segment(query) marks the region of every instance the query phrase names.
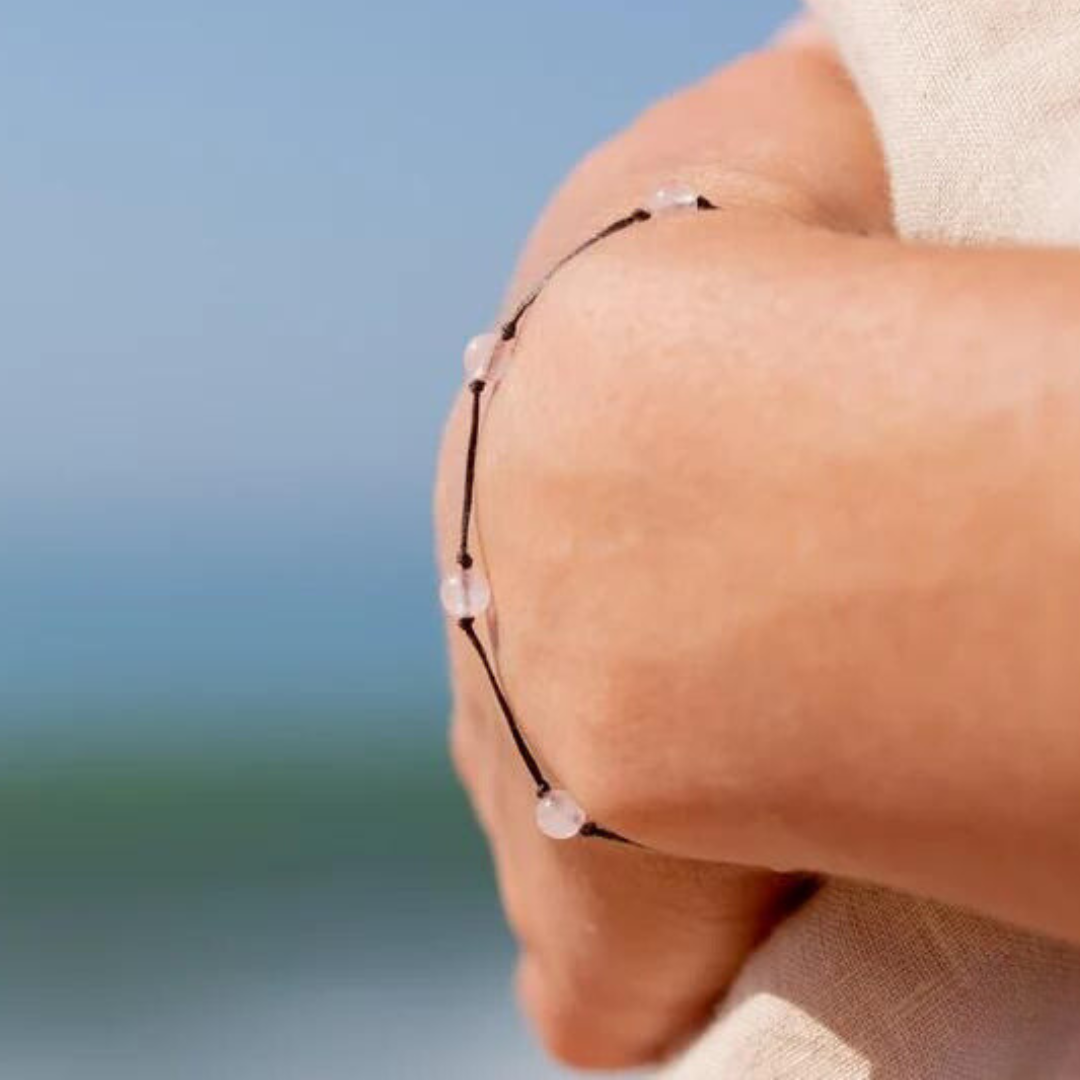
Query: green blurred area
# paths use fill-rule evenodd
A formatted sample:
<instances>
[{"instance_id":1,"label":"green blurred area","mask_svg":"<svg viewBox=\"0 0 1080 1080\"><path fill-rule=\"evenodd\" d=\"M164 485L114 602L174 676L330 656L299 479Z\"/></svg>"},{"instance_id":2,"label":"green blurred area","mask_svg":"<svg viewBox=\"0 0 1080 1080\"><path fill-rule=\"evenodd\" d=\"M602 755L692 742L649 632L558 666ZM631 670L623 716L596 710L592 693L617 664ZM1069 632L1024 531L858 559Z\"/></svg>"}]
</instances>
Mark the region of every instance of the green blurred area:
<instances>
[{"instance_id":1,"label":"green blurred area","mask_svg":"<svg viewBox=\"0 0 1080 1080\"><path fill-rule=\"evenodd\" d=\"M264 741L255 735L150 751L103 743L64 753L56 740L36 749L8 747L0 773L0 1075L30 1080L227 1077L493 1076L510 1060L521 1077L552 1075L523 1034L509 989L512 954L496 901L488 856L438 740L419 744L349 740L335 718L307 709L268 725L278 736ZM359 713L357 731L370 731L371 718ZM479 1059L469 1048L477 1039L485 1044ZM250 717L245 730L259 732L259 717ZM309 734L338 729L337 739Z\"/></svg>"},{"instance_id":2,"label":"green blurred area","mask_svg":"<svg viewBox=\"0 0 1080 1080\"><path fill-rule=\"evenodd\" d=\"M579 156L655 99L763 38L795 6L788 0L742 5L540 4L156 4L44 2L0 5L0 123L5 454L0 483L0 1080L413 1080L535 1080L555 1075L525 1033L509 987L514 955L497 902L487 854L442 752L446 682L430 533L432 467L447 406L460 388L460 345L487 321L518 246L551 188Z\"/></svg>"},{"instance_id":3,"label":"green blurred area","mask_svg":"<svg viewBox=\"0 0 1080 1080\"><path fill-rule=\"evenodd\" d=\"M106 753L65 758L61 752L0 767L0 865L5 871L4 889L71 877L94 887L118 883L150 889L234 878L262 881L316 879L329 874L360 878L375 891L419 878L452 889L487 887L487 861L461 794L439 748L345 745L288 747L278 753L242 745L200 754L193 751ZM297 717L298 729L312 717Z\"/></svg>"}]
</instances>

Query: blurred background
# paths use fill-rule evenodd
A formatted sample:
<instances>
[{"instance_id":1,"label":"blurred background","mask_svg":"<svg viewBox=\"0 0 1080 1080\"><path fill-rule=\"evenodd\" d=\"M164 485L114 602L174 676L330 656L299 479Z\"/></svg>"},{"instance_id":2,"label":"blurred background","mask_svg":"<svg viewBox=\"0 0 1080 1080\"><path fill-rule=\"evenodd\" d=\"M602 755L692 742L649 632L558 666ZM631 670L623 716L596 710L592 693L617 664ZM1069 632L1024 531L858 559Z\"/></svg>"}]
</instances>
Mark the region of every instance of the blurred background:
<instances>
[{"instance_id":1,"label":"blurred background","mask_svg":"<svg viewBox=\"0 0 1080 1080\"><path fill-rule=\"evenodd\" d=\"M335 1080L340 1077L540 1078L559 1075L532 1047L509 994L512 954L494 897L486 856L443 755L447 697L429 532L429 486L441 420L461 380L460 346L489 320L519 243L550 190L579 155L653 99L767 37L794 4L560 0L516 5L427 3L36 0L0 6L0 1076L15 1078Z\"/></svg>"}]
</instances>

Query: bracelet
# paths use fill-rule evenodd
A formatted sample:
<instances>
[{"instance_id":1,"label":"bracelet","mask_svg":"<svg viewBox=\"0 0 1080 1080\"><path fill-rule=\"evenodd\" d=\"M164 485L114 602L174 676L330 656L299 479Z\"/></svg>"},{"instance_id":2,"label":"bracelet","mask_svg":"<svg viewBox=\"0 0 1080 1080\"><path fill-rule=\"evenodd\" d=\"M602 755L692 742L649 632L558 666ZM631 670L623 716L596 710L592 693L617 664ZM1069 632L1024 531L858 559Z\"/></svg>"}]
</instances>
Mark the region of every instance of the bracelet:
<instances>
[{"instance_id":1,"label":"bracelet","mask_svg":"<svg viewBox=\"0 0 1080 1080\"><path fill-rule=\"evenodd\" d=\"M635 842L591 820L570 792L552 786L535 757L517 719L490 656L476 629L476 619L492 610L491 586L470 553L470 537L475 505L476 471L483 394L503 377L520 330L521 321L557 272L601 240L657 217L719 209L714 203L683 184L670 184L656 190L643 206L612 222L560 259L522 299L508 320L496 330L480 334L469 342L464 355L468 391L471 396L471 414L465 462L459 548L455 557L456 568L441 582L440 599L445 610L456 622L478 656L516 749L535 785L537 800L535 814L540 831L554 840L566 840L580 835L628 844Z\"/></svg>"}]
</instances>

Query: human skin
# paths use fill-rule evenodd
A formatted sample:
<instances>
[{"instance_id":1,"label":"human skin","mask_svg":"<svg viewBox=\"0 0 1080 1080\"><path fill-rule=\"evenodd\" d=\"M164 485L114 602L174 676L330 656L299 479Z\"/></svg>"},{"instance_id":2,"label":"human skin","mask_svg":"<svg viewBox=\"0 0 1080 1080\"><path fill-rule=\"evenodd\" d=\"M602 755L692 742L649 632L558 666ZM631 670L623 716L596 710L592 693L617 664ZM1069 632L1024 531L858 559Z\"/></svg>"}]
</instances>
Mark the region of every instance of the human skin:
<instances>
[{"instance_id":1,"label":"human skin","mask_svg":"<svg viewBox=\"0 0 1080 1080\"><path fill-rule=\"evenodd\" d=\"M538 833L532 819L532 793L473 655L463 650L458 632L451 634L456 717L451 727L453 756L492 844L504 905L524 950L517 978L522 1000L551 1052L579 1066L618 1067L653 1060L699 1027L751 950L805 884L778 874L591 843L553 844ZM551 206L530 241L507 301L524 291L559 255L632 204L662 178L688 170L727 200L861 230L887 228L887 206L876 146L864 110L831 54L802 48L806 39L749 59L656 107L582 164ZM449 552L460 503L463 415L459 409L449 429L437 493L442 554ZM489 432L485 430L479 532L484 534L489 520ZM547 733L526 718L536 749L548 760ZM510 607L499 596L507 632L516 633Z\"/></svg>"},{"instance_id":2,"label":"human skin","mask_svg":"<svg viewBox=\"0 0 1080 1080\"><path fill-rule=\"evenodd\" d=\"M1012 249L958 251L903 245L888 237L881 171L857 100L823 53L808 48L756 57L651 115L585 165L552 206L523 259L523 281L668 176L684 175L726 208L720 213L649 224L608 240L560 273L534 308L486 422L480 480L481 553L498 601L500 663L511 698L551 772L602 822L674 858L653 870L648 855L584 840L558 846L534 833L531 795L471 655L454 642L455 757L491 837L504 896L525 945L524 1001L550 1047L580 1065L643 1062L687 1031L773 917L786 879L739 874L724 864L843 873L948 901L1080 942L1080 688L1071 654L1080 629L1080 385L1075 354L1080 329L1080 254ZM438 511L448 537L461 478L460 412L445 447ZM742 933L703 931L694 914L736 896ZM641 960L655 954L671 966L650 970Z\"/></svg>"}]
</instances>

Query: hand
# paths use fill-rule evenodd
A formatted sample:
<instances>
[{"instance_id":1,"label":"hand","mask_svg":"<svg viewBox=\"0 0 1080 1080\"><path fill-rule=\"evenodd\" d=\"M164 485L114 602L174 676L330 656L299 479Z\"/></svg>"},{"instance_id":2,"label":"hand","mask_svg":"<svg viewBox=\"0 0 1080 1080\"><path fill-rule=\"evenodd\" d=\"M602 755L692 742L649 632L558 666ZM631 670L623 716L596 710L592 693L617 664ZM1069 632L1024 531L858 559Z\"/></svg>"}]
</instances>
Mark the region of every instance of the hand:
<instances>
[{"instance_id":1,"label":"hand","mask_svg":"<svg viewBox=\"0 0 1080 1080\"><path fill-rule=\"evenodd\" d=\"M517 757L474 655L452 629L451 648L455 695L452 753L493 847L504 906L523 947L518 984L525 1007L553 1054L582 1067L626 1067L654 1060L699 1028L755 944L779 917L799 880L765 871L694 862L588 839L558 844L539 835L533 822L533 788ZM489 414L481 465L480 546L498 601L503 665L510 695L537 753L571 789L594 790L604 779L589 773L643 743L608 719L623 690L604 682L633 656L636 673L625 684L643 689L635 711L662 715L709 657L696 648L695 618L677 627L654 626L656 650L635 654L633 629L651 625L653 612L638 603L667 580L648 557L625 560L626 552L640 550L633 528L636 511L626 501L644 475L625 472L617 441L602 462L592 456L569 488L559 478L576 467L577 444L557 441L568 430L552 412L581 379L593 395L618 400L621 385L608 364L587 370L560 348L560 331L542 301L530 318L515 369ZM585 235L638 203L642 193L671 176L685 177L722 204L773 219L796 219L854 231L884 230L888 225L884 183L874 141L856 96L832 57L820 47L793 44L749 59L657 107L581 166L545 217L521 263L518 292ZM451 553L460 493L464 413L459 408L450 425L441 465L437 505L441 554ZM662 501L650 500L648 533L676 532L693 544L694 521L665 518ZM571 269L559 294L587 306L591 284ZM589 550L610 576L589 581L569 551ZM696 579L684 578L678 587L704 605L724 603ZM662 746L641 767L664 770ZM590 745L590 733L600 730L605 746ZM581 491L582 480L596 479L595 491Z\"/></svg>"}]
</instances>

